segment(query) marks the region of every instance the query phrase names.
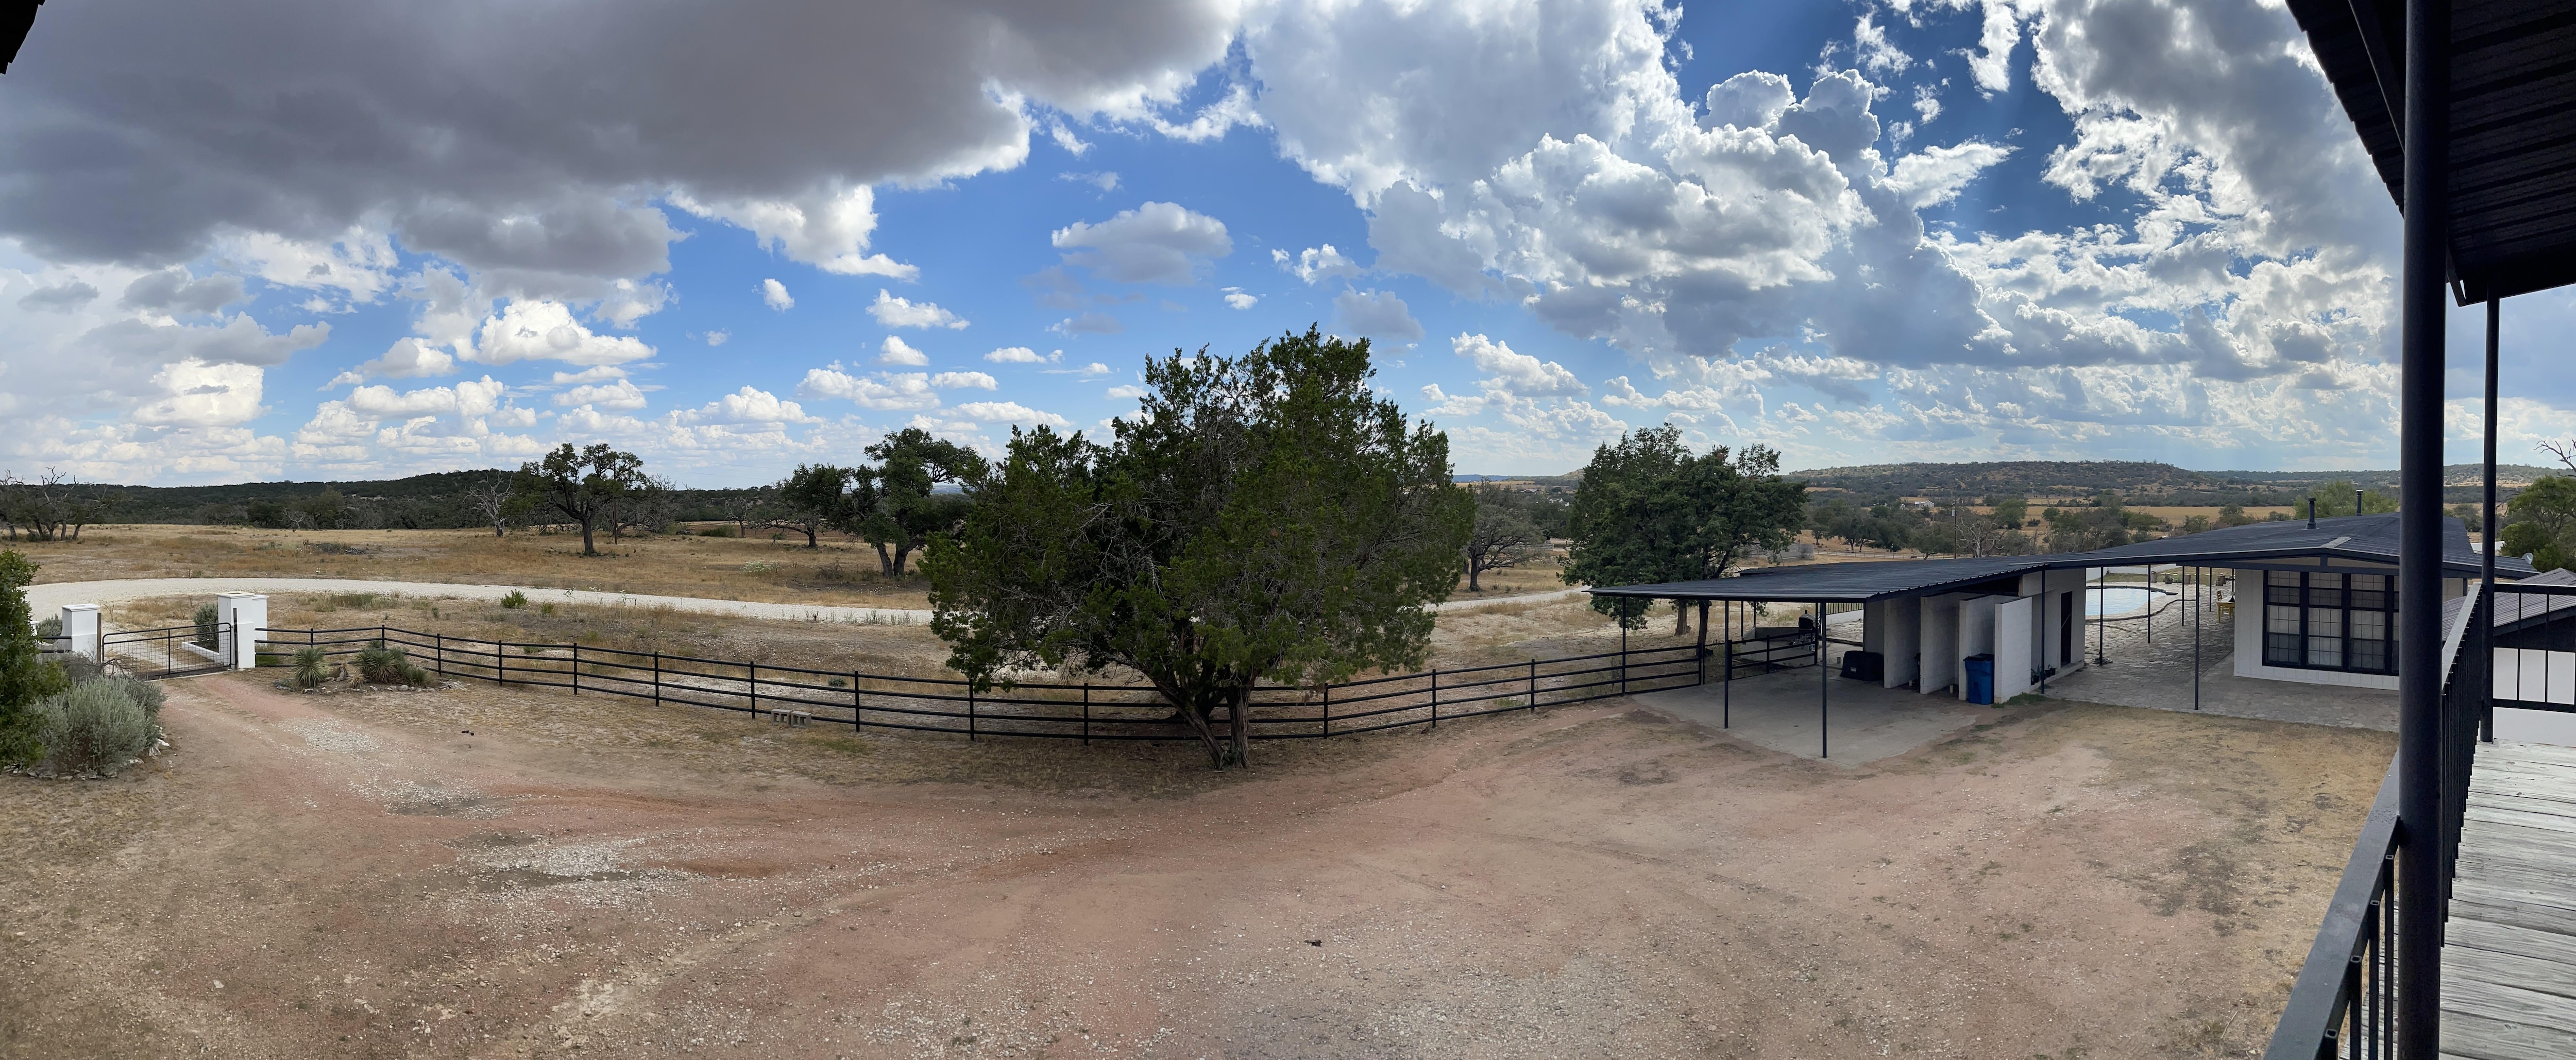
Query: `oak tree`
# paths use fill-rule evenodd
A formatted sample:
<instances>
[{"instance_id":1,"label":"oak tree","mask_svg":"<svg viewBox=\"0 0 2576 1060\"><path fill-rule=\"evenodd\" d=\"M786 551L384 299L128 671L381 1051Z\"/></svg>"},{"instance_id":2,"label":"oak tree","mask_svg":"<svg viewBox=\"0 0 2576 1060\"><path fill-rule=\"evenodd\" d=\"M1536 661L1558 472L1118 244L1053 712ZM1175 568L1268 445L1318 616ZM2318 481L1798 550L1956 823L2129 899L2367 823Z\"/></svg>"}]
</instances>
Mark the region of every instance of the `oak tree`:
<instances>
[{"instance_id":1,"label":"oak tree","mask_svg":"<svg viewBox=\"0 0 2576 1060\"><path fill-rule=\"evenodd\" d=\"M1221 768L1246 763L1253 691L1262 681L1310 686L1340 680L1364 669L1417 666L1427 647L1435 604L1454 588L1473 517L1473 497L1452 482L1446 437L1373 392L1368 343L1328 339L1313 329L1259 345L1240 358L1175 355L1149 364L1139 412L1114 422L1108 445L1041 427L1015 436L959 531L934 537L923 566L930 579L934 631L953 646L950 665L986 687L1015 669L1133 670L1154 686Z\"/></svg>"}]
</instances>

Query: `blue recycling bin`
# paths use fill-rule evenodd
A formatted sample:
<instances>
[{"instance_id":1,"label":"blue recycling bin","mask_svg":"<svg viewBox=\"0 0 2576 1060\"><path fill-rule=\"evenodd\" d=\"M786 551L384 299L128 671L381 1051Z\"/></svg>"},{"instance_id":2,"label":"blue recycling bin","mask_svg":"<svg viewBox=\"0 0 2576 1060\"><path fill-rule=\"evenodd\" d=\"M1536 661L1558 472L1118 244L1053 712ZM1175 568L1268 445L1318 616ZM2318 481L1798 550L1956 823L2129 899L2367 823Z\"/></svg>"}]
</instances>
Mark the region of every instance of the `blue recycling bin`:
<instances>
[{"instance_id":1,"label":"blue recycling bin","mask_svg":"<svg viewBox=\"0 0 2576 1060\"><path fill-rule=\"evenodd\" d=\"M1990 654L1971 655L1965 659L1966 679L1966 701L1977 704L1992 704L1994 700L1994 657Z\"/></svg>"}]
</instances>

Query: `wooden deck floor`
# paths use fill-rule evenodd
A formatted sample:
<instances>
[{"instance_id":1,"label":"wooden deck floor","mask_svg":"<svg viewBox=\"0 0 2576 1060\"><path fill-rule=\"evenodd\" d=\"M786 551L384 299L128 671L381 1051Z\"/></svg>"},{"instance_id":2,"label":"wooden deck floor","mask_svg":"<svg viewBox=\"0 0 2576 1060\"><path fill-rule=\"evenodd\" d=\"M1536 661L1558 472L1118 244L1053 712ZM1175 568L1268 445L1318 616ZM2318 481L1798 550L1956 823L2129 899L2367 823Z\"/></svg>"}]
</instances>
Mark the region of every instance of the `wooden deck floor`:
<instances>
[{"instance_id":1,"label":"wooden deck floor","mask_svg":"<svg viewBox=\"0 0 2576 1060\"><path fill-rule=\"evenodd\" d=\"M2576 1057L2576 748L2500 740L2477 748L2442 959L2441 1053L2445 1057L2508 1060Z\"/></svg>"}]
</instances>

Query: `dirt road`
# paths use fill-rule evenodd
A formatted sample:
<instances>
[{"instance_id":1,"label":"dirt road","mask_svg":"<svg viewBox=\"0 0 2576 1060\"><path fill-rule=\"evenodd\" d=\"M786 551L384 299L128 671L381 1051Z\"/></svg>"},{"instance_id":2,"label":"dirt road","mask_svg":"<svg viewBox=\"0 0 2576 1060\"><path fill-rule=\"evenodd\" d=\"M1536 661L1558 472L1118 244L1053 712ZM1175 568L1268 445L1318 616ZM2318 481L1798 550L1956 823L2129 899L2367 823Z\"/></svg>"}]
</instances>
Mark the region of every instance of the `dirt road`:
<instances>
[{"instance_id":1,"label":"dirt road","mask_svg":"<svg viewBox=\"0 0 2576 1060\"><path fill-rule=\"evenodd\" d=\"M2015 708L1959 738L1853 772L1782 758L1614 702L1388 736L1260 749L1257 770L1215 776L1189 746L978 745L771 728L713 712L511 690L292 696L241 673L176 685L166 715L177 751L111 782L0 781L0 1055L49 1056L1800 1056L2080 1057L2241 1055L2266 1035L2390 749L2385 734L2060 704Z\"/></svg>"}]
</instances>

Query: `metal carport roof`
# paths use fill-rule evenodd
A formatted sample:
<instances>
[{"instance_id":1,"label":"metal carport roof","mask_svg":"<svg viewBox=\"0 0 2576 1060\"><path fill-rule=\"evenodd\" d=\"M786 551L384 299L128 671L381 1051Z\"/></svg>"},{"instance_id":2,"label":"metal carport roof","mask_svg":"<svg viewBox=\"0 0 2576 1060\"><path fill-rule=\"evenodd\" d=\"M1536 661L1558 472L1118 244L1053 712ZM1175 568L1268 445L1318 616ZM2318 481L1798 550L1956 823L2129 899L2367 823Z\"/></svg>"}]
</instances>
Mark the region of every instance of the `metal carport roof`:
<instances>
[{"instance_id":1,"label":"metal carport roof","mask_svg":"<svg viewBox=\"0 0 2576 1060\"><path fill-rule=\"evenodd\" d=\"M2398 518L2394 513L2323 518L2311 529L2304 520L2263 522L2087 552L2005 557L1871 561L1751 569L1729 578L1589 589L1593 595L1642 598L1845 603L1952 591L2036 571L2148 565L2205 566L2276 563L2320 558L2396 564L2398 548ZM2471 548L2461 520L2446 518L2444 567L2446 576L2479 577L2481 557ZM2504 577L2529 577L2535 570L2526 562L2499 556L2496 571Z\"/></svg>"}]
</instances>

